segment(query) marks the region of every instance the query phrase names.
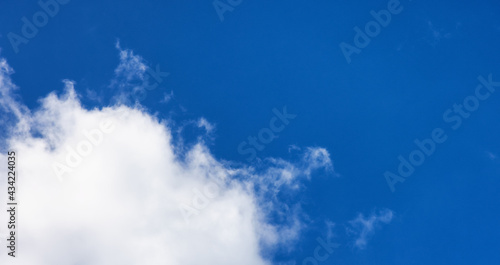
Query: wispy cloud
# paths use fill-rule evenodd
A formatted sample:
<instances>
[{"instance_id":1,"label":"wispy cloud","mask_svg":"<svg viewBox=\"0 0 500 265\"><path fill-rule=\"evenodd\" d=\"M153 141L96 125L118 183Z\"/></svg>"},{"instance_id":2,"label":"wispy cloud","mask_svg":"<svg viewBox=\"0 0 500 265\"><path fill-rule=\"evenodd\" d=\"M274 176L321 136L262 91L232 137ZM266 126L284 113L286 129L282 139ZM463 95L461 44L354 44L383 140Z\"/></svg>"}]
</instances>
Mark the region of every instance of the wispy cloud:
<instances>
[{"instance_id":1,"label":"wispy cloud","mask_svg":"<svg viewBox=\"0 0 500 265\"><path fill-rule=\"evenodd\" d=\"M444 40L449 39L450 39L457 36L456 35L460 33L460 28L461 30L462 25L460 22L456 22L453 26L443 27L438 26L434 24L431 20L427 19L425 22L427 26L428 35L424 38L428 41L426 42L432 46L435 46Z\"/></svg>"},{"instance_id":2,"label":"wispy cloud","mask_svg":"<svg viewBox=\"0 0 500 265\"><path fill-rule=\"evenodd\" d=\"M138 79L143 79L146 71L147 67L143 58L139 55L135 55L133 51L129 49L122 49L118 40L115 47L119 50L119 54L120 62L118 66L117 66L114 72L116 78L123 78L127 81L130 81Z\"/></svg>"},{"instance_id":3,"label":"wispy cloud","mask_svg":"<svg viewBox=\"0 0 500 265\"><path fill-rule=\"evenodd\" d=\"M173 99L174 96L173 91L170 91L170 93L166 93L166 91L163 95L163 97L161 101L160 99L160 103L165 103L165 104L169 102Z\"/></svg>"},{"instance_id":4,"label":"wispy cloud","mask_svg":"<svg viewBox=\"0 0 500 265\"><path fill-rule=\"evenodd\" d=\"M114 76L110 83L109 88L114 89L116 94L113 101L119 104L133 105L143 101L151 90L158 89L165 77L169 76L170 73L161 71L158 63L155 68L151 68L142 57L134 53L134 51L130 49L122 49L119 42L117 42L116 47L119 52L119 63L114 72ZM173 96L173 90L169 95L165 93L161 102L164 103L168 102Z\"/></svg>"},{"instance_id":5,"label":"wispy cloud","mask_svg":"<svg viewBox=\"0 0 500 265\"><path fill-rule=\"evenodd\" d=\"M386 209L378 212L379 213L374 213L367 217L360 213L357 217L349 222L350 227L348 229L348 233L355 235L354 245L356 248L363 249L366 247L368 240L382 224L386 224L390 223L393 217L393 211Z\"/></svg>"},{"instance_id":6,"label":"wispy cloud","mask_svg":"<svg viewBox=\"0 0 500 265\"><path fill-rule=\"evenodd\" d=\"M491 152L488 151L486 152L490 160L495 160L499 157L497 155Z\"/></svg>"},{"instance_id":7,"label":"wispy cloud","mask_svg":"<svg viewBox=\"0 0 500 265\"><path fill-rule=\"evenodd\" d=\"M202 117L203 118L199 118L198 121L197 125L199 128L203 128L205 129L207 133L211 133L215 128L215 125L214 125L210 123L204 118Z\"/></svg>"},{"instance_id":8,"label":"wispy cloud","mask_svg":"<svg viewBox=\"0 0 500 265\"><path fill-rule=\"evenodd\" d=\"M331 161L329 152L326 149L322 148L315 148L309 147L306 151L304 157L304 161L307 165L307 168L305 170L306 174L310 175L313 171L318 169L320 168L324 168L328 170L333 172L333 166L332 161Z\"/></svg>"},{"instance_id":9,"label":"wispy cloud","mask_svg":"<svg viewBox=\"0 0 500 265\"><path fill-rule=\"evenodd\" d=\"M19 99L14 92L19 88L14 84L13 84L10 77L15 71L10 67L5 59L0 58L0 107L4 114L1 120L2 126L0 126L2 129L1 133L5 134L9 132L2 131L8 129L8 125L12 125L13 119L18 122L16 127L12 128L11 133L19 133L27 131L29 128L29 113L30 111L27 107L20 103Z\"/></svg>"}]
</instances>

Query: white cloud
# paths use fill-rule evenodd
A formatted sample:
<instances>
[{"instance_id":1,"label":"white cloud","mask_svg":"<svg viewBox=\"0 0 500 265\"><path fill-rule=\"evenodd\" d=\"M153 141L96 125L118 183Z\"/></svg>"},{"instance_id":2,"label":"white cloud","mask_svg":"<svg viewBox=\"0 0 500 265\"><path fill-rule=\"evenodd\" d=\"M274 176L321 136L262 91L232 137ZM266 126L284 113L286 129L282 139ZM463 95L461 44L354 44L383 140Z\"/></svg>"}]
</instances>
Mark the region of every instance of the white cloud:
<instances>
[{"instance_id":1,"label":"white cloud","mask_svg":"<svg viewBox=\"0 0 500 265\"><path fill-rule=\"evenodd\" d=\"M267 164L260 168L244 166L236 167L216 159L201 141L183 154L179 154L170 124L151 115L141 109L118 105L89 110L81 106L72 81L64 81L66 91L61 97L53 93L41 100L41 107L32 113L18 101L0 100L5 112L13 112L20 126L17 131L11 131L3 142L18 153L18 177L19 223L19 256L9 260L10 264L30 265L63 264L167 264L172 265L209 264L271 264L262 256L265 250L285 245L296 240L303 226L299 202L282 201L276 193L300 190L300 181L310 177L312 170L331 167L328 151L320 148L308 148L300 162L292 163L279 159L269 159ZM0 77L0 88L3 98L11 97L14 86L10 81L8 65L3 61ZM134 54L125 52L122 56L131 60L116 71L128 81L129 71L143 71L140 61L130 58ZM56 162L71 169L68 173L63 170L62 181L54 174L53 166ZM180 210L181 204L196 209L187 222L184 214ZM74 156L81 153L81 161L69 165L66 160L70 154ZM112 132L99 132L103 122L110 122L113 128ZM9 257L5 254L6 248L0 251L0 263L4 265ZM2 149L0 163L6 165L6 156ZM5 211L0 211L0 220L6 220ZM0 175L6 175L5 168L0 166ZM6 183L1 182L0 190L6 190ZM1 204L6 205L3 196Z\"/></svg>"},{"instance_id":2,"label":"white cloud","mask_svg":"<svg viewBox=\"0 0 500 265\"><path fill-rule=\"evenodd\" d=\"M305 170L308 175L310 175L314 170L322 168L326 168L328 170L333 170L332 164L329 153L326 149L322 148L316 148L308 147L305 153L304 158L304 162L306 163L307 167Z\"/></svg>"},{"instance_id":3,"label":"white cloud","mask_svg":"<svg viewBox=\"0 0 500 265\"><path fill-rule=\"evenodd\" d=\"M214 125L209 122L204 118L203 117L199 119L198 120L197 125L199 128L203 128L205 129L207 133L211 133L215 128L215 125Z\"/></svg>"},{"instance_id":4,"label":"white cloud","mask_svg":"<svg viewBox=\"0 0 500 265\"><path fill-rule=\"evenodd\" d=\"M115 47L119 50L120 62L116 69L115 68L115 73L116 77L124 77L127 81L131 81L135 79L140 79L144 78L144 75L148 67L146 65L143 58L139 55L135 55L133 51L129 49L122 49L119 42L117 42Z\"/></svg>"},{"instance_id":5,"label":"white cloud","mask_svg":"<svg viewBox=\"0 0 500 265\"><path fill-rule=\"evenodd\" d=\"M13 92L19 88L11 82L10 75L14 73L13 69L9 66L6 60L0 57L0 107L1 107L0 111L3 111L4 115L0 119L2 131L0 131L2 134L7 133L3 131L7 126L5 125L12 124L12 119L17 120L17 128L13 128L13 130L26 130L29 122L27 119L28 117L29 109L23 105L19 103Z\"/></svg>"},{"instance_id":6,"label":"white cloud","mask_svg":"<svg viewBox=\"0 0 500 265\"><path fill-rule=\"evenodd\" d=\"M357 237L354 242L354 246L360 249L364 249L366 247L368 239L372 236L377 228L382 224L386 224L390 223L393 217L393 211L385 209L373 214L366 218L362 213L358 214L357 218L356 218L348 223L352 227L348 228L348 232L353 234Z\"/></svg>"},{"instance_id":7,"label":"white cloud","mask_svg":"<svg viewBox=\"0 0 500 265\"><path fill-rule=\"evenodd\" d=\"M145 89L148 85L150 76L145 73L149 68L144 60L141 56L137 55L130 49L122 49L118 40L116 46L119 52L119 63L114 72L115 74L108 87L117 91L113 99L117 104L133 104L144 99L147 92Z\"/></svg>"}]
</instances>

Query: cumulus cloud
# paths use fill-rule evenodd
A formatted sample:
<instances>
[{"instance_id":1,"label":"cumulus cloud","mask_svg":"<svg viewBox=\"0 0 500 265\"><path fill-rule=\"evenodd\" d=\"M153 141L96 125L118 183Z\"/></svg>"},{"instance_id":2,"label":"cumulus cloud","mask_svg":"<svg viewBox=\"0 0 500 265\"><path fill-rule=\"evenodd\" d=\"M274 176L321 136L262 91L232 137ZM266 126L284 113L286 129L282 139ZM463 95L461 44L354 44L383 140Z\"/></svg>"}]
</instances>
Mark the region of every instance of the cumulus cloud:
<instances>
[{"instance_id":1,"label":"cumulus cloud","mask_svg":"<svg viewBox=\"0 0 500 265\"><path fill-rule=\"evenodd\" d=\"M360 213L357 217L349 222L350 227L348 229L348 233L355 235L354 245L356 248L363 249L366 247L368 240L381 225L390 223L393 217L393 213L390 209L385 209L378 212L379 213L374 213L367 217Z\"/></svg>"},{"instance_id":2,"label":"cumulus cloud","mask_svg":"<svg viewBox=\"0 0 500 265\"><path fill-rule=\"evenodd\" d=\"M173 265L208 264L270 264L264 250L280 247L296 240L304 224L300 202L283 199L279 194L285 192L292 195L301 189L301 182L311 177L313 170L333 167L328 152L321 148L307 148L300 160L293 163L278 159L268 159L263 166L237 166L214 157L202 140L181 153L177 147L177 139L172 135L173 125L150 114L139 106L132 107L121 104L86 110L80 103L74 81L64 80L65 92L61 95L51 93L40 101L40 107L32 111L18 101L12 100L15 87L10 80L11 70L3 59L1 63L0 81L1 103L4 113L13 113L16 121L1 140L6 149L14 149L18 155L18 219L20 223L18 237L19 255L8 264L30 265L63 264L165 264ZM142 61L129 52L122 51L120 64L115 73L124 78L114 80L116 86L136 78L141 79L145 70ZM0 263L5 264L8 258L5 247L0 252ZM2 150L0 163L6 164L6 151ZM200 120L202 126L209 130L210 123ZM1 211L0 220L6 220L6 212ZM6 183L1 182L0 190L6 190ZM0 175L7 175L2 165ZM6 205L4 197L0 203Z\"/></svg>"}]
</instances>

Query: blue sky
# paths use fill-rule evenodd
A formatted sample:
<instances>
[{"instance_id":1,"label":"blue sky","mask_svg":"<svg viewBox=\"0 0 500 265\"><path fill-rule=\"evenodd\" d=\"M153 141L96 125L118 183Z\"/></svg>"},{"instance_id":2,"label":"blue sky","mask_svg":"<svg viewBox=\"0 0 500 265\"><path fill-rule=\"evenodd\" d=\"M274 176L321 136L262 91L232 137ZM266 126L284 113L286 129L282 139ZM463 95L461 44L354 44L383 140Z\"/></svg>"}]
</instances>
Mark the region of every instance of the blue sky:
<instances>
[{"instance_id":1,"label":"blue sky","mask_svg":"<svg viewBox=\"0 0 500 265\"><path fill-rule=\"evenodd\" d=\"M282 159L298 165L307 158L308 150L326 150L331 163L324 163L300 181L298 190L290 193L284 190L277 195L283 205L300 205L301 230L292 242L279 247L261 247L262 256L273 264L317 264L305 260L314 255L318 237L328 238L339 245L321 264L498 264L500 260L499 228L500 198L497 191L500 186L500 126L496 115L500 110L500 96L478 79L500 82L500 30L499 5L493 1L473 3L450 1L363 1L341 2L323 1L309 2L223 1L219 2L151 1L72 1L58 5L59 9L26 43L13 44L8 34L22 35L23 17L33 21L33 15L44 9L34 1L2 1L0 11L0 55L15 72L9 76L19 89L12 92L17 102L34 112L40 108L40 99L55 91L60 96L65 94L63 80L71 80L85 110L122 104L133 106L136 99L129 94L148 74L151 85L159 83L138 102L148 114L169 122L174 139L182 139L187 148L202 140L215 159L267 171L270 158ZM396 183L392 192L384 174L388 171L398 175L399 155L408 161L411 152L418 149L415 140L432 139L432 131L440 127L446 136L404 182ZM391 13L391 20L370 38L370 42L347 60L340 46L343 42L355 47L355 26L365 31L366 24L375 20L370 11L388 10L388 5L398 5L400 12ZM285 106L288 113L295 115L252 160L237 150L240 144L270 127L270 123ZM164 75L160 83L147 71L130 79L114 70L121 64L120 51L130 60L140 58L140 63ZM456 130L451 127L456 124L442 117L449 108L461 123ZM467 118L453 111L454 104L470 105ZM13 125L3 120L2 143L13 137L7 132ZM214 3L220 8L231 6L221 20ZM477 85L482 85L481 95L490 94L486 100L477 99ZM365 229L367 242L361 246L354 242L363 235ZM281 218L273 216L269 222L279 224Z\"/></svg>"}]
</instances>

